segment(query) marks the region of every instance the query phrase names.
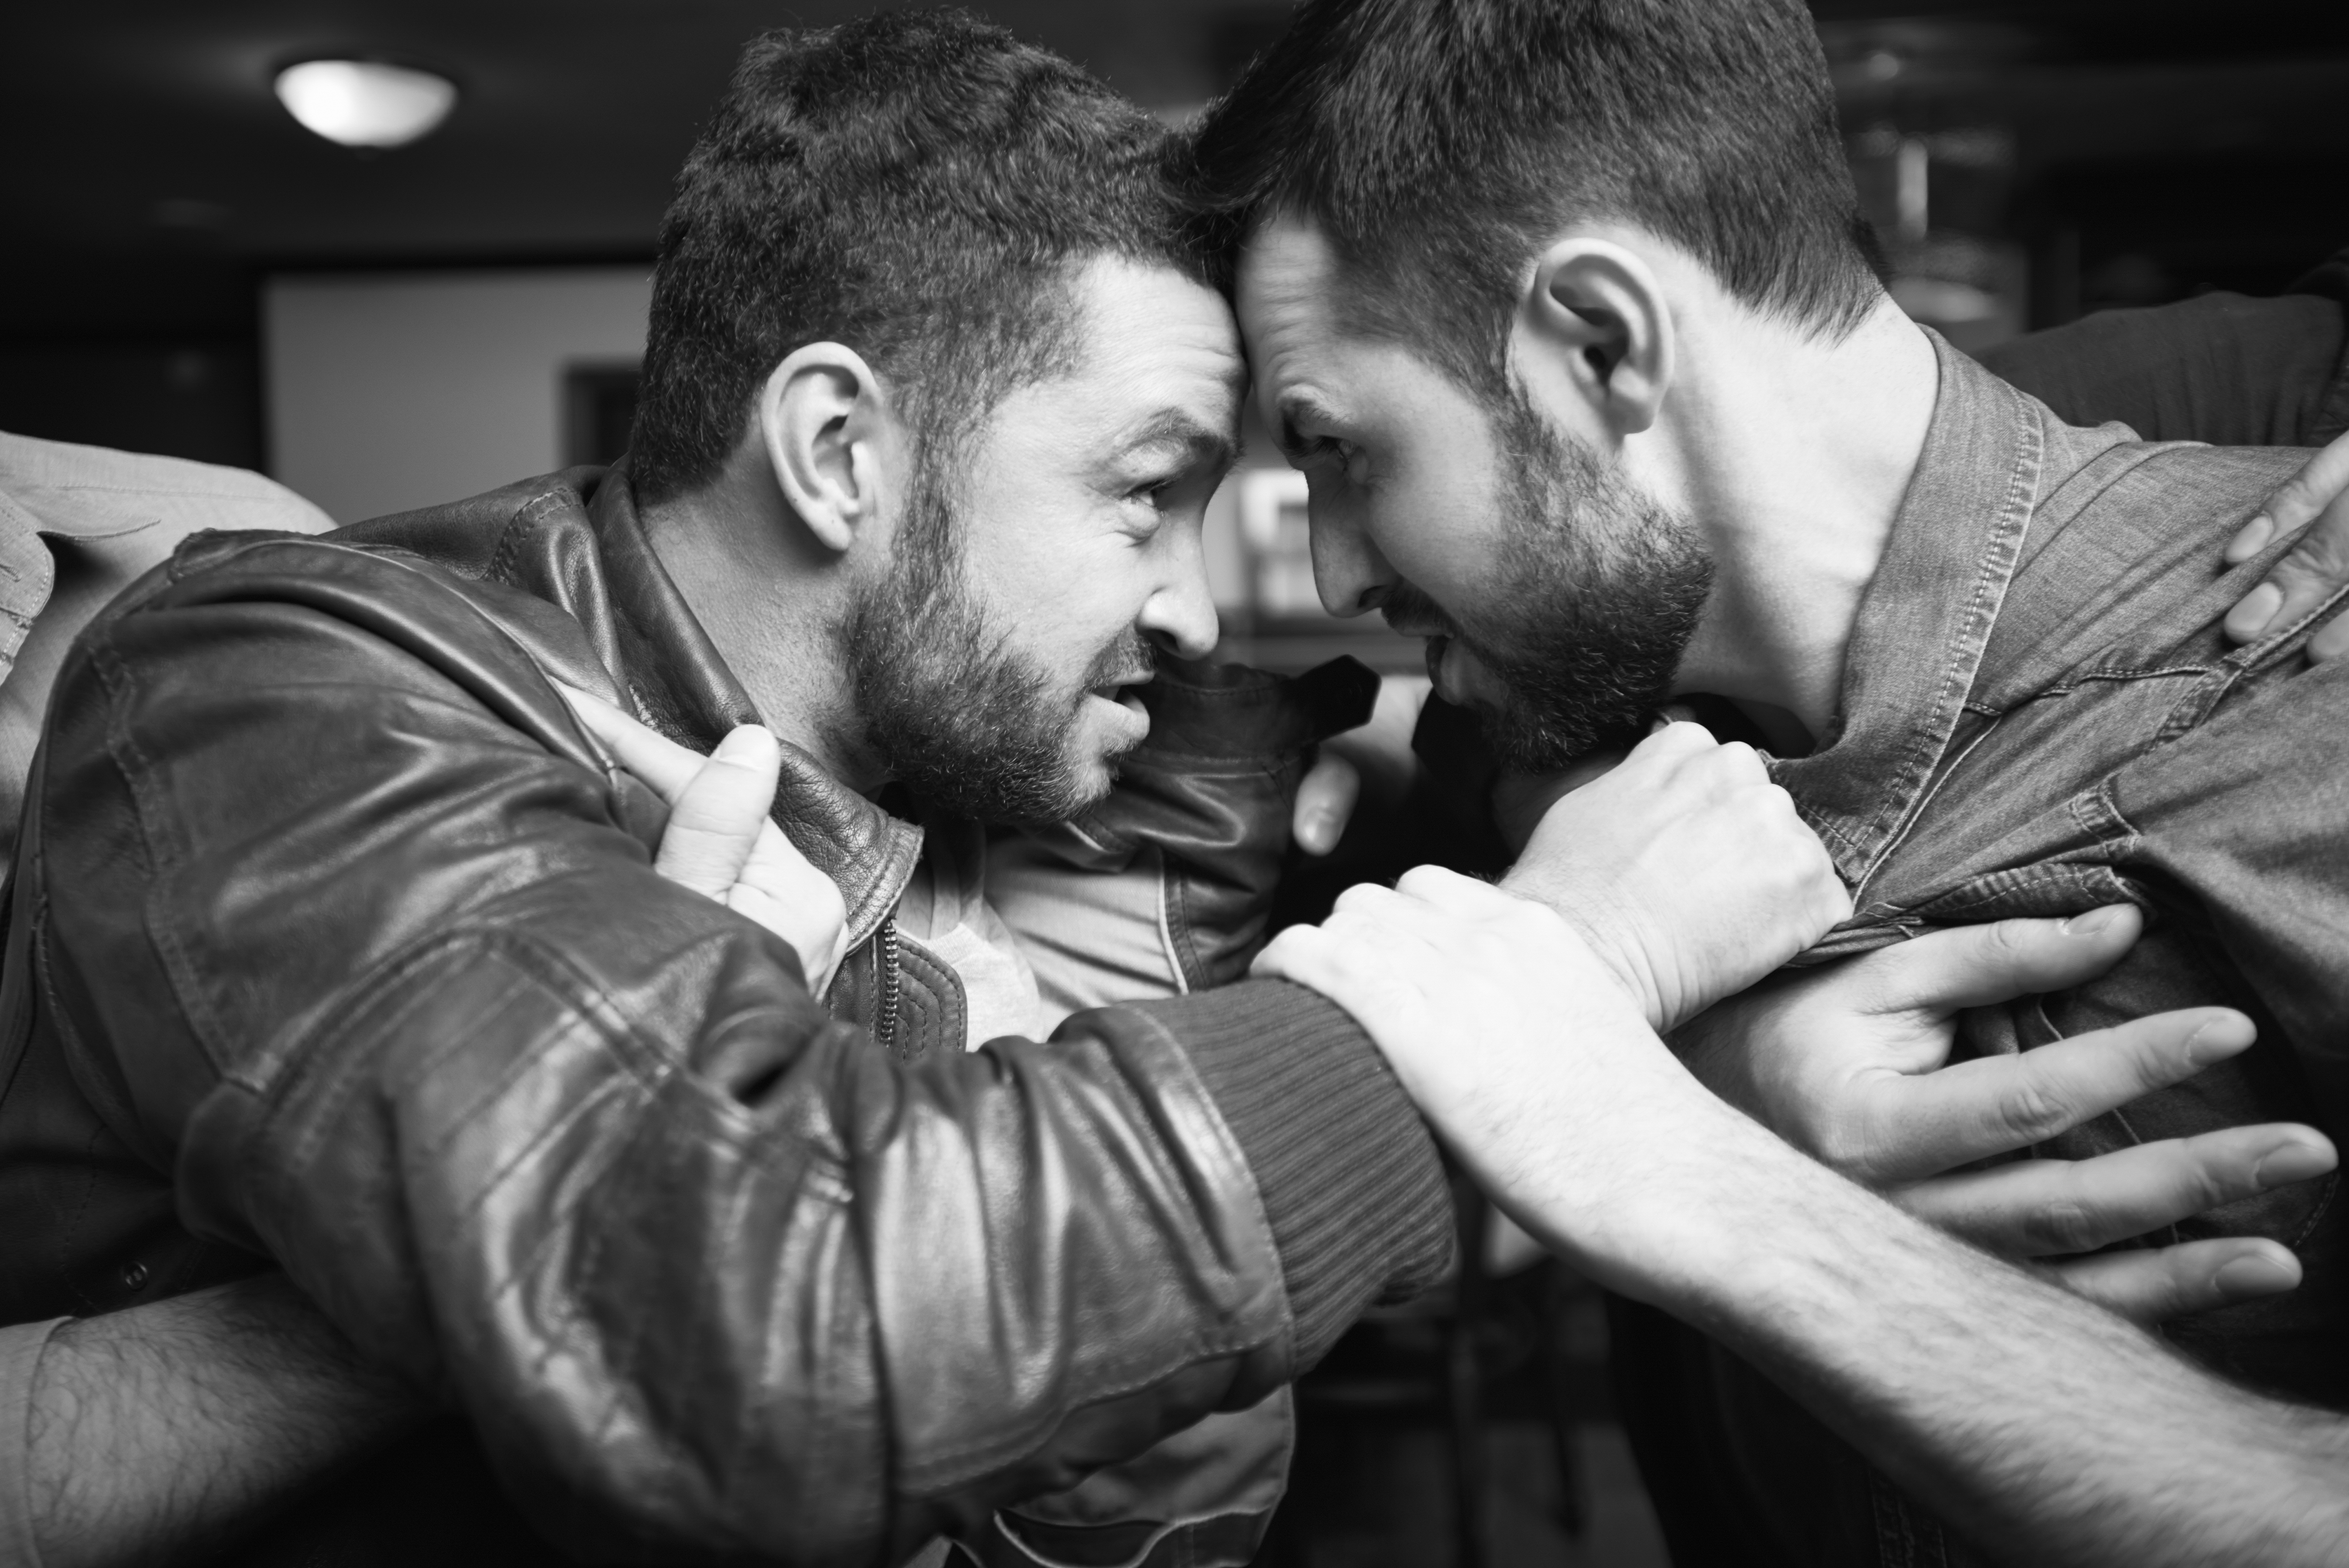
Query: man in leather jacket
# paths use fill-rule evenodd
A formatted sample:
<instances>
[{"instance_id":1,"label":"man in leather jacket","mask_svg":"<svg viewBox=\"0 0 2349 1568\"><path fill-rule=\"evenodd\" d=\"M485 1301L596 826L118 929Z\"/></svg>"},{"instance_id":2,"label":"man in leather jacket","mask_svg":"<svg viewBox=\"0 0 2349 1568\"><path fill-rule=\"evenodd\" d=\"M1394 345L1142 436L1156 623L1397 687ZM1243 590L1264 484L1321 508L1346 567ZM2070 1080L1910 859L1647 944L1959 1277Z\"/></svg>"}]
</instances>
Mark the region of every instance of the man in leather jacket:
<instances>
[{"instance_id":1,"label":"man in leather jacket","mask_svg":"<svg viewBox=\"0 0 2349 1568\"><path fill-rule=\"evenodd\" d=\"M1164 1458L1115 1500L1032 1525L1046 1548L1105 1519L1202 1557L1243 1561L1280 1481L1286 1377L1366 1301L1431 1277L1447 1253L1448 1209L1408 1109L1343 1084L1379 1071L1339 1015L1294 993L1083 1022L1054 1042L960 1056L995 1034L1033 1037L1162 957L1158 995L1236 978L1284 842L1283 795L1317 734L1363 717L1361 671L1297 686L1151 671L1212 645L1198 518L1231 456L1240 367L1221 300L1185 273L1151 121L1055 60L947 18L769 39L750 51L669 219L635 471L571 473L311 542L257 535L199 539L100 619L61 681L57 712L96 718L122 698L206 741L134 740L162 812L89 794L79 771L129 754L53 729L36 773L14 906L5 1144L12 1320L129 1305L280 1264L367 1354L463 1406L516 1491L575 1549L864 1560L953 1529L986 1551L996 1503L1057 1490L1184 1427L1226 1470L1154 1512L1186 1467ZM787 738L775 818L841 895L847 950L835 975L648 871L661 810L573 719L555 682L616 703L698 751L759 717ZM1262 1034L1287 1026L1351 1057L1309 1092L1358 1102L1319 1134L1368 1170L1359 1193L1278 1214L1248 1178L1291 1147L1292 1084L1236 1117L1198 1062L1216 1048L1244 1081ZM991 940L1056 859L1147 902L1160 942L1133 963ZM1314 1258L1316 1238L1351 1204L1416 1212L1381 1254ZM170 620L195 640L114 656L111 627ZM1068 823L1055 841L999 839L1000 876L974 822ZM1008 194L999 182L1024 159L1059 188ZM833 279L847 232L870 247L864 274ZM888 141L961 140L925 170ZM886 780L904 792L926 830L866 798Z\"/></svg>"}]
</instances>

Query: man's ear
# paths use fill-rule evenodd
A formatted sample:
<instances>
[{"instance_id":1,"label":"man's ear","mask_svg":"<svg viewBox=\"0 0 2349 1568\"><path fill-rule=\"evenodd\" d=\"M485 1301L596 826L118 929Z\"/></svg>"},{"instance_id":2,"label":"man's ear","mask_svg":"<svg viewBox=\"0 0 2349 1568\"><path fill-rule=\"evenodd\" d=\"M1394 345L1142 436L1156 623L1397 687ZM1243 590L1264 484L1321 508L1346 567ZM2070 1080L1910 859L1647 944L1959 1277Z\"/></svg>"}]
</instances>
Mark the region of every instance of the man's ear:
<instances>
[{"instance_id":1,"label":"man's ear","mask_svg":"<svg viewBox=\"0 0 2349 1568\"><path fill-rule=\"evenodd\" d=\"M1643 259L1619 243L1592 236L1560 239L1538 256L1517 314L1512 350L1519 372L1538 391L1583 406L1604 431L1617 439L1649 428L1657 418L1674 368L1675 342L1671 315L1657 276Z\"/></svg>"},{"instance_id":2,"label":"man's ear","mask_svg":"<svg viewBox=\"0 0 2349 1568\"><path fill-rule=\"evenodd\" d=\"M766 380L757 404L758 425L765 451L782 497L814 537L828 549L845 553L861 529L872 525L880 514L898 446L882 386L859 354L837 343L823 342L801 346L784 358Z\"/></svg>"}]
</instances>

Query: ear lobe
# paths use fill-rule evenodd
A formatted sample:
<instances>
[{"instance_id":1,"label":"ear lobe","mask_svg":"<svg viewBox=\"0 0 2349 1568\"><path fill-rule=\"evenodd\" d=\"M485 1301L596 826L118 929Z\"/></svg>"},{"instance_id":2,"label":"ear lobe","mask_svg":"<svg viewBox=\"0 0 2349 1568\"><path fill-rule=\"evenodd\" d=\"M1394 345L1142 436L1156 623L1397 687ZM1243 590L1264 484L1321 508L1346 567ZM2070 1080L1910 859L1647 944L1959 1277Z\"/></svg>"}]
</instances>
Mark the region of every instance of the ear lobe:
<instances>
[{"instance_id":1,"label":"ear lobe","mask_svg":"<svg viewBox=\"0 0 2349 1568\"><path fill-rule=\"evenodd\" d=\"M879 516L884 481L885 405L877 379L858 354L838 344L821 343L797 348L778 366L761 387L757 411L762 442L775 480L786 502L815 539L833 552L845 553L861 529Z\"/></svg>"},{"instance_id":2,"label":"ear lobe","mask_svg":"<svg viewBox=\"0 0 2349 1568\"><path fill-rule=\"evenodd\" d=\"M1578 400L1617 438L1648 429L1658 418L1673 370L1674 337L1671 314L1657 277L1642 258L1622 245L1602 239L1578 237L1558 241L1538 258L1519 310L1514 353L1528 379L1550 383L1549 391Z\"/></svg>"}]
</instances>

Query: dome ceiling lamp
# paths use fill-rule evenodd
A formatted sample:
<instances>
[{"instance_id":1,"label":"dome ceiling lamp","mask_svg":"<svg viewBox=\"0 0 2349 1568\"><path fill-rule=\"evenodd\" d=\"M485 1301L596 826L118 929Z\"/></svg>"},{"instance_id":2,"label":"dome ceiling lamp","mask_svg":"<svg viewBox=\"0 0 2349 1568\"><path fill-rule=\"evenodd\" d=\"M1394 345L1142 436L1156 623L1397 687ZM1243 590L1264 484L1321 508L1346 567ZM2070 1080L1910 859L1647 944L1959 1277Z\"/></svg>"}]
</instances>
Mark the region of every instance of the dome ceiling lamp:
<instances>
[{"instance_id":1,"label":"dome ceiling lamp","mask_svg":"<svg viewBox=\"0 0 2349 1568\"><path fill-rule=\"evenodd\" d=\"M274 79L275 95L291 116L309 131L341 145L363 149L386 149L408 145L431 133L446 119L459 97L455 83L437 73L384 61L346 57L307 59L283 67Z\"/></svg>"}]
</instances>

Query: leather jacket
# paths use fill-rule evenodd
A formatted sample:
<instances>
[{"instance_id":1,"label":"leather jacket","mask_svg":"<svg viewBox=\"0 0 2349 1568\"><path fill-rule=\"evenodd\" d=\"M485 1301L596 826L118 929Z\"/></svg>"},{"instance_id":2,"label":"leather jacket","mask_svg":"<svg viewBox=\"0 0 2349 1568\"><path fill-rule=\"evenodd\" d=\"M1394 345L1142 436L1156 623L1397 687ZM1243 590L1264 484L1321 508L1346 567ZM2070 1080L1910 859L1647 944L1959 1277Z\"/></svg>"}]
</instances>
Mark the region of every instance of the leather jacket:
<instances>
[{"instance_id":1,"label":"leather jacket","mask_svg":"<svg viewBox=\"0 0 2349 1568\"><path fill-rule=\"evenodd\" d=\"M992 1541L996 1508L1067 1489L1213 1414L1257 1406L1297 1369L1282 1264L1241 1148L1185 1055L1182 1001L1081 1013L1047 1042L999 1040L960 1053L954 972L894 935L890 913L919 851L918 831L789 755L776 820L842 890L858 946L825 999L811 995L785 944L650 872L663 810L576 726L548 677L599 693L702 748L753 711L646 543L623 480L576 470L334 536L201 535L106 611L67 659L29 790L0 989L0 1313L14 1320L121 1306L279 1264L363 1349L460 1404L524 1511L566 1549L602 1559L757 1556L804 1563L896 1562L934 1535ZM1356 719L1368 694L1339 676L1296 708L1244 697L1286 753L1246 765L1178 741L1228 696L1213 681L1155 694L1164 727L1101 822L1102 837L1154 835L1165 849L1199 983L1241 968L1279 857L1265 822L1315 734Z\"/></svg>"}]
</instances>

